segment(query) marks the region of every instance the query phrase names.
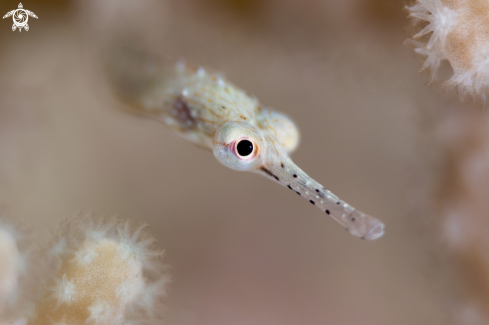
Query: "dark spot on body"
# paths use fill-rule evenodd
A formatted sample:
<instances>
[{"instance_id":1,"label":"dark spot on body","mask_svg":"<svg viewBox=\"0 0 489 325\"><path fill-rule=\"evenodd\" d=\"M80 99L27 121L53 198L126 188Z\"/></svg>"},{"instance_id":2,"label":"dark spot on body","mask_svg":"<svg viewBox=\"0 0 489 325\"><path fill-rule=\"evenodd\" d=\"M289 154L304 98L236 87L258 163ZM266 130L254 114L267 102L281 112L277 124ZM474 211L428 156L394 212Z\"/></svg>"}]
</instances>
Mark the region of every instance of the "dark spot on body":
<instances>
[{"instance_id":1,"label":"dark spot on body","mask_svg":"<svg viewBox=\"0 0 489 325\"><path fill-rule=\"evenodd\" d=\"M310 200L310 203L314 205L315 205L315 202L312 200Z\"/></svg>"},{"instance_id":2,"label":"dark spot on body","mask_svg":"<svg viewBox=\"0 0 489 325\"><path fill-rule=\"evenodd\" d=\"M278 182L279 180L279 178L270 171L263 166L260 166L260 169L277 180Z\"/></svg>"},{"instance_id":3,"label":"dark spot on body","mask_svg":"<svg viewBox=\"0 0 489 325\"><path fill-rule=\"evenodd\" d=\"M356 219L353 217L351 219L352 222L355 222Z\"/></svg>"},{"instance_id":4,"label":"dark spot on body","mask_svg":"<svg viewBox=\"0 0 489 325\"><path fill-rule=\"evenodd\" d=\"M195 128L197 124L196 119L192 115L190 110L186 102L182 96L178 96L174 101L172 107L172 113L176 120L180 123L182 127L186 129Z\"/></svg>"},{"instance_id":5,"label":"dark spot on body","mask_svg":"<svg viewBox=\"0 0 489 325\"><path fill-rule=\"evenodd\" d=\"M338 201L337 204L338 205L341 203Z\"/></svg>"},{"instance_id":6,"label":"dark spot on body","mask_svg":"<svg viewBox=\"0 0 489 325\"><path fill-rule=\"evenodd\" d=\"M288 188L292 190L293 190L291 186L289 185L287 185Z\"/></svg>"},{"instance_id":7,"label":"dark spot on body","mask_svg":"<svg viewBox=\"0 0 489 325\"><path fill-rule=\"evenodd\" d=\"M295 191L297 194L301 196L301 193L297 191Z\"/></svg>"},{"instance_id":8,"label":"dark spot on body","mask_svg":"<svg viewBox=\"0 0 489 325\"><path fill-rule=\"evenodd\" d=\"M328 210L325 211L329 216L330 212L329 210Z\"/></svg>"},{"instance_id":9,"label":"dark spot on body","mask_svg":"<svg viewBox=\"0 0 489 325\"><path fill-rule=\"evenodd\" d=\"M246 120L246 116L245 118L242 114L240 117L241 119Z\"/></svg>"},{"instance_id":10,"label":"dark spot on body","mask_svg":"<svg viewBox=\"0 0 489 325\"><path fill-rule=\"evenodd\" d=\"M223 109L227 108L225 106L221 106L222 110Z\"/></svg>"},{"instance_id":11,"label":"dark spot on body","mask_svg":"<svg viewBox=\"0 0 489 325\"><path fill-rule=\"evenodd\" d=\"M284 168L284 165L282 161L281 163L281 167Z\"/></svg>"},{"instance_id":12,"label":"dark spot on body","mask_svg":"<svg viewBox=\"0 0 489 325\"><path fill-rule=\"evenodd\" d=\"M320 193L320 190L318 189L315 190L317 191L315 192Z\"/></svg>"},{"instance_id":13,"label":"dark spot on body","mask_svg":"<svg viewBox=\"0 0 489 325\"><path fill-rule=\"evenodd\" d=\"M297 174L293 174L293 177L296 178L297 178Z\"/></svg>"}]
</instances>

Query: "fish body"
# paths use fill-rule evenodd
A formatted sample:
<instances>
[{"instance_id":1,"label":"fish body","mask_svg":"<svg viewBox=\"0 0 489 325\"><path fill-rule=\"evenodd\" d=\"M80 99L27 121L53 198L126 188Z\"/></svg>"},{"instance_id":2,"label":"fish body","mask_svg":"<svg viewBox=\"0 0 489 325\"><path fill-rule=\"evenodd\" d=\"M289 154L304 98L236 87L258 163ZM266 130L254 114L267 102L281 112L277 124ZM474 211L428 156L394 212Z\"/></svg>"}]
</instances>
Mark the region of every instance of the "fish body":
<instances>
[{"instance_id":1,"label":"fish body","mask_svg":"<svg viewBox=\"0 0 489 325\"><path fill-rule=\"evenodd\" d=\"M363 239L374 240L384 235L384 224L375 218L357 210L339 198L309 176L292 162L289 156L299 144L299 133L293 121L285 114L263 107L257 99L226 80L220 75L198 67L194 67L180 61L157 72L137 85L137 91L132 93L130 104L138 113L160 120L182 137L199 146L213 151L218 161L230 168L241 171L249 171L260 174L288 188L305 199L342 225L352 235ZM135 85L134 81L128 84Z\"/></svg>"}]
</instances>

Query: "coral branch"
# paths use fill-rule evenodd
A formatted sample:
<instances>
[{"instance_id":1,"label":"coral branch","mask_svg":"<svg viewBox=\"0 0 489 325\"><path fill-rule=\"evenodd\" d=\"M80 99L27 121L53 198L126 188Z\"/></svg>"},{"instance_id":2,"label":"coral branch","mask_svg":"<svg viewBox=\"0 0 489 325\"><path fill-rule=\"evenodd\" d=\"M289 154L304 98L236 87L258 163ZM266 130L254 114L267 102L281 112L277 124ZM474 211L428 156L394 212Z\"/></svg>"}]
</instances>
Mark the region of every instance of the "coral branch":
<instances>
[{"instance_id":1,"label":"coral branch","mask_svg":"<svg viewBox=\"0 0 489 325\"><path fill-rule=\"evenodd\" d=\"M418 0L416 4L407 8L415 24L428 24L412 37L415 40L420 38L424 41L407 41L414 46L416 52L427 57L421 71L430 67L432 82L435 80L440 61L446 59L453 69L453 76L442 84L448 89L457 88L462 99L467 96L484 101L489 91L489 32L489 2L485 0Z\"/></svg>"}]
</instances>

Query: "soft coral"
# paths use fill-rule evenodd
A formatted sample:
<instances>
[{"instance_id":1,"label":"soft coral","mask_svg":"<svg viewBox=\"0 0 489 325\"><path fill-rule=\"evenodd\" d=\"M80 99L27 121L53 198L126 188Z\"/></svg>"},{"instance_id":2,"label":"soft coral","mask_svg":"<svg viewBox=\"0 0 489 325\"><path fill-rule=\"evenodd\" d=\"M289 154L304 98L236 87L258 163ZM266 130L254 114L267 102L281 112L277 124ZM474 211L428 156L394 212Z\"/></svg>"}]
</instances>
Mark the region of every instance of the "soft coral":
<instances>
[{"instance_id":1,"label":"soft coral","mask_svg":"<svg viewBox=\"0 0 489 325\"><path fill-rule=\"evenodd\" d=\"M430 68L433 82L441 60L445 59L449 61L454 73L452 77L443 84L448 87L457 87L462 98L467 95L481 100L485 103L487 94L489 94L489 35L489 2L485 0L418 0L416 4L407 8L416 23L423 21L430 23L412 37L416 39L410 42L416 47L415 51L427 57L422 69ZM425 42L416 40L425 38Z\"/></svg>"},{"instance_id":2,"label":"soft coral","mask_svg":"<svg viewBox=\"0 0 489 325\"><path fill-rule=\"evenodd\" d=\"M88 214L76 218L74 228L67 222L62 224L61 232L46 251L51 259L56 259L57 263L49 261L52 265L59 265L54 272L54 285L45 287L49 290L37 304L31 322L38 325L55 323L80 324L122 324L132 320L148 319L149 315L154 315L151 309L159 297L165 294L165 286L169 280L163 268L157 268L151 260L162 255L161 251L154 250L152 244L154 240L144 232L144 224L134 231L130 230L129 224L113 218L107 222ZM145 273L152 271L151 278Z\"/></svg>"}]
</instances>

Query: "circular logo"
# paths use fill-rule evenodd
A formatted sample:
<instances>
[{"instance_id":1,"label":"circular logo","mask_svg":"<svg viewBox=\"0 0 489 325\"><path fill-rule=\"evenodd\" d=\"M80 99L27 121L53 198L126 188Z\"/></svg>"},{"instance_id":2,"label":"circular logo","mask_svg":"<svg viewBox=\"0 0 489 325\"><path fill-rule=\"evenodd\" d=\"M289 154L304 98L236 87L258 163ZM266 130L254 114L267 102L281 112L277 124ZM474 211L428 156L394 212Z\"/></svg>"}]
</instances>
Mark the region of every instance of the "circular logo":
<instances>
[{"instance_id":1,"label":"circular logo","mask_svg":"<svg viewBox=\"0 0 489 325\"><path fill-rule=\"evenodd\" d=\"M14 22L17 26L22 26L26 24L28 19L28 16L24 9L17 9L13 16Z\"/></svg>"}]
</instances>

